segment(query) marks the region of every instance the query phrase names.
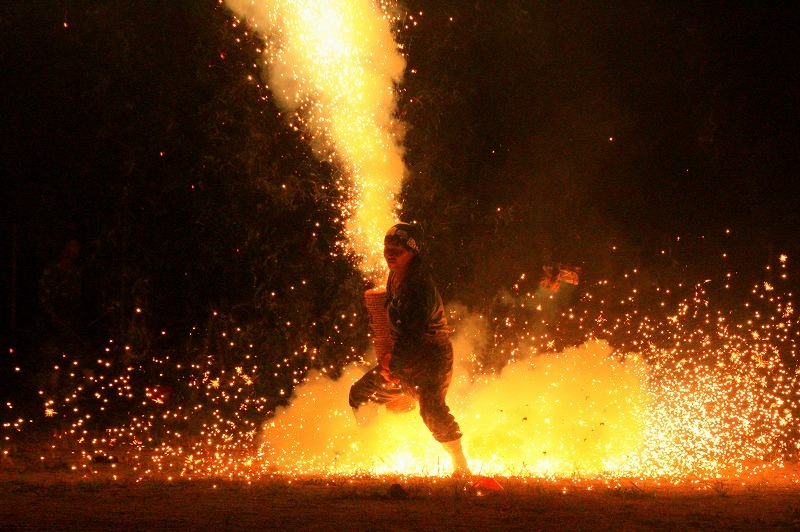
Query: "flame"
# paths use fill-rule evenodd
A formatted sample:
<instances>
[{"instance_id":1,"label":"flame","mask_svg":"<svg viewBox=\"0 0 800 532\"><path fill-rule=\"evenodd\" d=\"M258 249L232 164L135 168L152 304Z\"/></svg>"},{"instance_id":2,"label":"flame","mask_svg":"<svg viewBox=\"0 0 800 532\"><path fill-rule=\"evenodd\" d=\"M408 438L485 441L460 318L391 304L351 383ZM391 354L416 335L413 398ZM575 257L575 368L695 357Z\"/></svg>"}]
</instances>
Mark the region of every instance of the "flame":
<instances>
[{"instance_id":1,"label":"flame","mask_svg":"<svg viewBox=\"0 0 800 532\"><path fill-rule=\"evenodd\" d=\"M448 393L448 402L455 413L465 435L463 439L473 470L485 474L540 476L567 475L577 472L595 475L615 468L639 450L644 442L646 393L643 362L634 359L624 362L611 358L608 344L590 343L555 356L544 356L507 365L500 375L482 377L470 383L463 371ZM418 410L403 414L391 414L380 408L373 426L358 428L345 402L350 384L360 376L361 369L353 367L337 382L312 377L311 382L298 390L291 406L278 414L264 426L262 452L268 462L282 471L335 474L366 472L377 474L448 475L452 469L449 458L421 421Z\"/></svg>"},{"instance_id":2,"label":"flame","mask_svg":"<svg viewBox=\"0 0 800 532\"><path fill-rule=\"evenodd\" d=\"M447 399L464 431L464 445L474 471L486 474L557 477L633 477L656 478L740 474L779 465L796 450L795 416L798 406L798 373L785 366L783 358L795 355L791 294L777 297L772 290L755 291L758 299L776 306L770 311L763 307L742 322L733 320L732 313L713 308L700 282L690 296L674 303L676 312L665 308L663 318L651 309L636 304L643 291L635 287L619 304L633 308L610 321L602 311L594 315L591 307L565 310L560 317L576 322L592 340L578 347L553 352L554 337L535 334L534 319L494 318L502 325L489 335L484 317L472 316L460 321L461 334L454 341L460 361ZM315 376L298 388L291 406L278 412L263 428L262 459L283 472L320 474L399 473L418 475L447 475L450 460L432 438L416 412L399 415L380 411L374 426L359 430L343 403L351 383L359 378L362 370L352 367L337 383ZM510 315L529 318L542 313L539 292L510 297ZM491 341L495 356L505 351L508 359L497 375L477 361L474 346ZM633 337L625 349L614 351L601 338ZM659 290L655 293L670 294L673 290Z\"/></svg>"},{"instance_id":3,"label":"flame","mask_svg":"<svg viewBox=\"0 0 800 532\"><path fill-rule=\"evenodd\" d=\"M382 256L383 238L387 228L396 223L397 199L405 172L402 156L403 125L396 117L396 89L402 79L406 61L392 35L392 25L397 19L390 3L370 0L226 0L228 7L246 20L267 42L264 58L264 68L270 89L279 104L289 111L292 127L308 133L314 152L319 158L338 164L344 171L337 184L344 198L339 207L345 220L346 250L354 254L357 265L369 280L377 281L385 277L386 269Z\"/></svg>"}]
</instances>

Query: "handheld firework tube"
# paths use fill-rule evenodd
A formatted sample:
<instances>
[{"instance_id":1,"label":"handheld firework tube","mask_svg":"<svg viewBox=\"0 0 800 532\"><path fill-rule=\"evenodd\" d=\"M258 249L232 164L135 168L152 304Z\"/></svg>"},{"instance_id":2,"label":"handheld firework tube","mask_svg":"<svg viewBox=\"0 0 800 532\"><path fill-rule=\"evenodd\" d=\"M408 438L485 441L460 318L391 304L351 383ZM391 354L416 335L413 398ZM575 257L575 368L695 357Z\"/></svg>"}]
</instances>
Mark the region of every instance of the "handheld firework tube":
<instances>
[{"instance_id":1,"label":"handheld firework tube","mask_svg":"<svg viewBox=\"0 0 800 532\"><path fill-rule=\"evenodd\" d=\"M372 341L377 357L377 361L380 365L380 359L381 355L392 352L394 343L390 333L386 308L386 302L387 294L384 288L375 288L366 291L364 295L369 319L369 324L373 334Z\"/></svg>"},{"instance_id":2,"label":"handheld firework tube","mask_svg":"<svg viewBox=\"0 0 800 532\"><path fill-rule=\"evenodd\" d=\"M382 287L366 290L364 296L367 309L370 327L372 331L372 342L377 358L377 363L380 364L382 355L392 352L394 342L390 332L386 307L387 292ZM406 395L400 395L386 404L387 411L394 413L406 412L414 409L416 404L413 398Z\"/></svg>"}]
</instances>

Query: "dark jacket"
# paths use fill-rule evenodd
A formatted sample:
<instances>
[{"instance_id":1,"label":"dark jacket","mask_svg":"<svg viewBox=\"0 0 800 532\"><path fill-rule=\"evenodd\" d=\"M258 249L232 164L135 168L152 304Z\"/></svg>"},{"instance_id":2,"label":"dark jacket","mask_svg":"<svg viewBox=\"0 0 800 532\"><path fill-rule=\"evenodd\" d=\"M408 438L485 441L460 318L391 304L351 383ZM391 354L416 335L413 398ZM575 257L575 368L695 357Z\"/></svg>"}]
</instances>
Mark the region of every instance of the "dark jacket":
<instances>
[{"instance_id":1,"label":"dark jacket","mask_svg":"<svg viewBox=\"0 0 800 532\"><path fill-rule=\"evenodd\" d=\"M393 372L399 373L419 366L434 365L446 361L438 359L446 352L452 353L449 349L449 338L450 332L445 315L443 303L429 270L419 258L415 258L405 278L399 283L395 282L394 273L390 273L387 285L387 307L390 332L395 342L389 366Z\"/></svg>"}]
</instances>

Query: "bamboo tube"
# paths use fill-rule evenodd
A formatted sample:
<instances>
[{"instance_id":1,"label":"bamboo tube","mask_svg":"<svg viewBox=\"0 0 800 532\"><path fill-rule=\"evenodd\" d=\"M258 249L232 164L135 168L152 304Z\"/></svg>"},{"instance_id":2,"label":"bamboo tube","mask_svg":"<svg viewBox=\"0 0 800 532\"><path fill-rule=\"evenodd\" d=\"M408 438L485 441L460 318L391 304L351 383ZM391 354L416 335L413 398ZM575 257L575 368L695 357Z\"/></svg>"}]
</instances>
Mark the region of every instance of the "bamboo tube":
<instances>
[{"instance_id":1,"label":"bamboo tube","mask_svg":"<svg viewBox=\"0 0 800 532\"><path fill-rule=\"evenodd\" d=\"M387 294L384 288L375 288L366 291L364 295L368 313L370 327L372 331L372 342L379 362L382 355L387 353L391 353L394 343L389 330L388 317L386 306L386 300Z\"/></svg>"},{"instance_id":2,"label":"bamboo tube","mask_svg":"<svg viewBox=\"0 0 800 532\"><path fill-rule=\"evenodd\" d=\"M392 352L394 344L389 328L386 304L387 292L382 288L374 288L366 291L364 295L368 313L370 327L372 331L372 341L376 354L378 365L382 355ZM416 402L410 395L402 394L393 399L386 404L387 411L393 413L401 413L410 411L415 408Z\"/></svg>"}]
</instances>

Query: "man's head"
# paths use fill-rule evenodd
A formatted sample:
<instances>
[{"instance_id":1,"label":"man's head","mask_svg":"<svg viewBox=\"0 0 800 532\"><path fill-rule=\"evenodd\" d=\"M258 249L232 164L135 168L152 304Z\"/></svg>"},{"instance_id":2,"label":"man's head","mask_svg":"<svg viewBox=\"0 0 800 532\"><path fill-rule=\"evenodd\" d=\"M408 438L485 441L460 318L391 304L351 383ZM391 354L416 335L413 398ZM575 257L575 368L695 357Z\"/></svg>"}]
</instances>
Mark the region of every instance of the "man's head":
<instances>
[{"instance_id":1,"label":"man's head","mask_svg":"<svg viewBox=\"0 0 800 532\"><path fill-rule=\"evenodd\" d=\"M406 223L397 223L389 229L385 237L384 243L399 245L415 253L419 253L421 244L420 231L417 226Z\"/></svg>"},{"instance_id":2,"label":"man's head","mask_svg":"<svg viewBox=\"0 0 800 532\"><path fill-rule=\"evenodd\" d=\"M418 254L420 249L419 230L414 226L404 223L398 223L388 230L384 240L384 257L390 270L402 273L406 271L413 258Z\"/></svg>"}]
</instances>

